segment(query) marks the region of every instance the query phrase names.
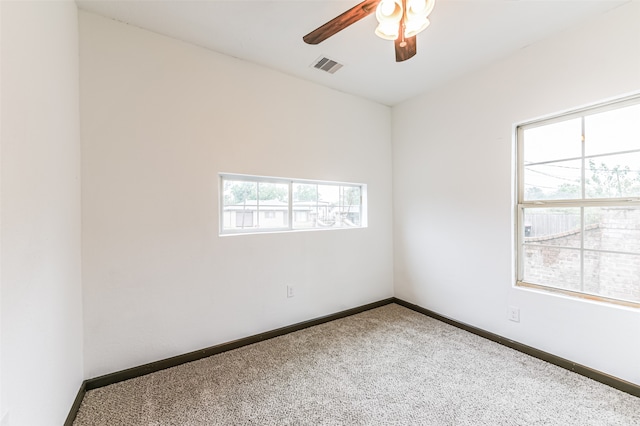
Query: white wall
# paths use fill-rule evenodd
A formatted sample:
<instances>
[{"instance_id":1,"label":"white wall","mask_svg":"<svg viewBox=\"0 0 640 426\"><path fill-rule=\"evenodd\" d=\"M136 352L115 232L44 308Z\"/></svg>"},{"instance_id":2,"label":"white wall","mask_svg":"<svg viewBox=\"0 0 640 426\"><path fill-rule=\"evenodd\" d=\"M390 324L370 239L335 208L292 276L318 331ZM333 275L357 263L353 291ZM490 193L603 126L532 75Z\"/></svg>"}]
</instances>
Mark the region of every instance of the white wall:
<instances>
[{"instance_id":1,"label":"white wall","mask_svg":"<svg viewBox=\"0 0 640 426\"><path fill-rule=\"evenodd\" d=\"M530 46L496 64L393 108L393 174L395 269L395 295L439 313L630 381L640 385L640 311L578 300L513 287L512 236L513 227L512 180L512 125L521 121L579 106L640 89L640 3L631 3L613 11L603 17ZM509 304L521 308L521 323L507 322L506 311Z\"/></svg>"},{"instance_id":2,"label":"white wall","mask_svg":"<svg viewBox=\"0 0 640 426\"><path fill-rule=\"evenodd\" d=\"M80 167L77 10L74 2L3 2L1 27L2 55L2 106L1 223L2 269L1 273L2 357L2 406L8 414L3 425L58 425L63 423L83 379L80 253Z\"/></svg>"},{"instance_id":3,"label":"white wall","mask_svg":"<svg viewBox=\"0 0 640 426\"><path fill-rule=\"evenodd\" d=\"M386 298L392 296L392 249L390 108L299 80L264 68L81 11L80 16L81 131L83 148L83 274L85 337L85 374L88 378L213 345ZM218 237L218 172L224 172L367 183L370 226L366 229ZM296 297L286 299L286 283L295 285Z\"/></svg>"}]
</instances>

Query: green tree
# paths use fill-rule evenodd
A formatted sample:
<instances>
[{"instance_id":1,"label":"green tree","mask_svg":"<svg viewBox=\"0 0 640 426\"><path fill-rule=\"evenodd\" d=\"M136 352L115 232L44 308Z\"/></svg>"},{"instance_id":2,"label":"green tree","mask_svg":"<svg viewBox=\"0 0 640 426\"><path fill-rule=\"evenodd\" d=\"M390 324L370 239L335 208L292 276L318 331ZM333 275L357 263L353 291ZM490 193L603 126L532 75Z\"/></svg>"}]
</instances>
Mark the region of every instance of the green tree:
<instances>
[{"instance_id":1,"label":"green tree","mask_svg":"<svg viewBox=\"0 0 640 426\"><path fill-rule=\"evenodd\" d=\"M230 205L241 204L248 200L255 200L257 192L257 182L231 181L224 181L224 199L226 205Z\"/></svg>"},{"instance_id":2,"label":"green tree","mask_svg":"<svg viewBox=\"0 0 640 426\"><path fill-rule=\"evenodd\" d=\"M361 195L359 187L344 187L344 204L348 206L356 205L360 205L360 199Z\"/></svg>"},{"instance_id":3,"label":"green tree","mask_svg":"<svg viewBox=\"0 0 640 426\"><path fill-rule=\"evenodd\" d=\"M567 183L562 183L558 188L554 196L554 199L571 199L580 198L581 191L579 185Z\"/></svg>"},{"instance_id":4,"label":"green tree","mask_svg":"<svg viewBox=\"0 0 640 426\"><path fill-rule=\"evenodd\" d=\"M297 202L313 201L317 201L317 185L313 184L295 184L293 190L293 199Z\"/></svg>"},{"instance_id":5,"label":"green tree","mask_svg":"<svg viewBox=\"0 0 640 426\"><path fill-rule=\"evenodd\" d=\"M525 191L525 196L527 200L535 200L544 199L545 197L544 191L541 188L537 187L527 187Z\"/></svg>"},{"instance_id":6,"label":"green tree","mask_svg":"<svg viewBox=\"0 0 640 426\"><path fill-rule=\"evenodd\" d=\"M588 165L590 173L586 183L587 196L593 198L609 198L631 196L640 196L640 171L632 171L629 166L625 166L617 165L610 168L606 163L598 164L591 158Z\"/></svg>"},{"instance_id":7,"label":"green tree","mask_svg":"<svg viewBox=\"0 0 640 426\"><path fill-rule=\"evenodd\" d=\"M224 200L226 205L235 205L242 204L248 201L255 201L259 195L260 201L269 200L275 200L283 202L287 202L288 198L288 187L286 184L264 183L237 181L225 181L224 186Z\"/></svg>"},{"instance_id":8,"label":"green tree","mask_svg":"<svg viewBox=\"0 0 640 426\"><path fill-rule=\"evenodd\" d=\"M259 183L259 200L276 200L282 202L288 202L288 185L279 184L271 183Z\"/></svg>"}]
</instances>

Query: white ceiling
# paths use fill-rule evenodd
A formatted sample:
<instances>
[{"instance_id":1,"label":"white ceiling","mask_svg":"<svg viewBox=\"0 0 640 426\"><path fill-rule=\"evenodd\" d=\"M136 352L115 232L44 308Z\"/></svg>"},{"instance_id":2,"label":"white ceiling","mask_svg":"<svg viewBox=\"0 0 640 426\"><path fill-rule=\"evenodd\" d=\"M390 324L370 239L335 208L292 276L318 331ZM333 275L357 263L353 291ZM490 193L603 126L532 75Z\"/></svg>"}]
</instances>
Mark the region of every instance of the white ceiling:
<instances>
[{"instance_id":1,"label":"white ceiling","mask_svg":"<svg viewBox=\"0 0 640 426\"><path fill-rule=\"evenodd\" d=\"M456 76L470 72L550 35L598 16L629 1L605 0L436 0L436 6L430 18L432 25L417 37L417 55L408 61L396 64L393 42L380 39L373 32L377 23L374 15L370 15L318 45L306 45L301 37L355 5L360 0L231 0L159 0L75 0L80 8L136 26L188 42L234 57L275 69L300 78L388 105L393 105L430 89ZM320 56L326 56L345 65L333 75L309 66Z\"/></svg>"}]
</instances>

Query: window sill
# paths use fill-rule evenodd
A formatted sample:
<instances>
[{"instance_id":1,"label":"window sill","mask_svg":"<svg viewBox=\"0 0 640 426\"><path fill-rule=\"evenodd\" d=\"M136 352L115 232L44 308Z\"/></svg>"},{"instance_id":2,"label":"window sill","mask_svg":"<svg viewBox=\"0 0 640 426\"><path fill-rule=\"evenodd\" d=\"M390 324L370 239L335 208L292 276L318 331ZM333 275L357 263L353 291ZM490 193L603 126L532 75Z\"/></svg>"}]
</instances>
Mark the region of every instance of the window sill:
<instances>
[{"instance_id":1,"label":"window sill","mask_svg":"<svg viewBox=\"0 0 640 426\"><path fill-rule=\"evenodd\" d=\"M536 284L518 281L515 286L517 288L536 290L546 293L567 296L574 299L580 299L612 305L628 307L640 309L640 302L635 302L624 300L609 298L601 296L557 288Z\"/></svg>"},{"instance_id":2,"label":"window sill","mask_svg":"<svg viewBox=\"0 0 640 426\"><path fill-rule=\"evenodd\" d=\"M287 234L291 233L312 232L326 232L350 230L360 230L368 228L368 226L362 226L358 227L329 228L306 228L296 229L282 228L270 230L254 230L244 231L220 232L218 236L223 237L245 235L258 235L267 234L271 235L276 234Z\"/></svg>"}]
</instances>

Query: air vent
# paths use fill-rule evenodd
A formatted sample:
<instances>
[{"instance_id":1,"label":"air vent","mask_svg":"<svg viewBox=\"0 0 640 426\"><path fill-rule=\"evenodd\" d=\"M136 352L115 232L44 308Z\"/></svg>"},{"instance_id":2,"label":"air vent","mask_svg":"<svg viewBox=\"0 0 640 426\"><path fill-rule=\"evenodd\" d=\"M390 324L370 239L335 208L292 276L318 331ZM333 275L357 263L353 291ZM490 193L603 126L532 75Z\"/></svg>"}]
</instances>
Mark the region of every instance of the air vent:
<instances>
[{"instance_id":1,"label":"air vent","mask_svg":"<svg viewBox=\"0 0 640 426\"><path fill-rule=\"evenodd\" d=\"M333 74L338 70L344 66L336 61L326 57L319 57L312 65L313 67L320 70L325 71L331 74Z\"/></svg>"}]
</instances>

